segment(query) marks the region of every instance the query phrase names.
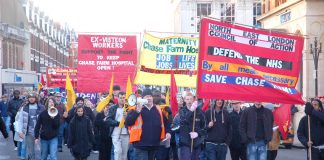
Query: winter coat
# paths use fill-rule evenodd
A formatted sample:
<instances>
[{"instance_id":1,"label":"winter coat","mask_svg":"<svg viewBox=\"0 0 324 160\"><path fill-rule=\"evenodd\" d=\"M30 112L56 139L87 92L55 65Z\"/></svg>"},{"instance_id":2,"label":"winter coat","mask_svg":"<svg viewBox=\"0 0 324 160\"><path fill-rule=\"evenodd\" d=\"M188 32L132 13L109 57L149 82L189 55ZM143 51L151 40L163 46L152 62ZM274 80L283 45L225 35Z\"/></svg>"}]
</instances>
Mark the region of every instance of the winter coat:
<instances>
[{"instance_id":1,"label":"winter coat","mask_svg":"<svg viewBox=\"0 0 324 160\"><path fill-rule=\"evenodd\" d=\"M257 107L256 109L255 105L244 110L241 117L240 122L240 132L242 143L248 144L251 143L255 143L256 141L257 121ZM272 129L274 120L272 112L269 109L265 108L262 105L263 111L263 116L264 136L264 140L267 144L272 138L273 131Z\"/></svg>"},{"instance_id":2,"label":"winter coat","mask_svg":"<svg viewBox=\"0 0 324 160\"><path fill-rule=\"evenodd\" d=\"M10 100L8 104L8 114L11 118L13 121L19 109L22 105L24 101L25 100L23 100L19 98L14 98Z\"/></svg>"},{"instance_id":3,"label":"winter coat","mask_svg":"<svg viewBox=\"0 0 324 160\"><path fill-rule=\"evenodd\" d=\"M65 122L65 118L63 116L64 112L66 111L65 106L63 103L61 103L56 106L56 107L58 111L60 118L60 122L61 124Z\"/></svg>"},{"instance_id":4,"label":"winter coat","mask_svg":"<svg viewBox=\"0 0 324 160\"><path fill-rule=\"evenodd\" d=\"M230 115L232 126L232 137L231 142L229 147L235 149L242 149L240 148L244 147L241 142L241 139L239 131L240 120L241 114L242 116L242 111L241 111L238 113L234 111L230 113Z\"/></svg>"},{"instance_id":5,"label":"winter coat","mask_svg":"<svg viewBox=\"0 0 324 160\"><path fill-rule=\"evenodd\" d=\"M94 140L92 129L92 125L91 121L88 117L84 115L80 117L76 115L72 119L70 123L68 133L69 131L68 138L68 146L71 150L72 155L76 158L83 158L81 159L87 158L90 154Z\"/></svg>"},{"instance_id":6,"label":"winter coat","mask_svg":"<svg viewBox=\"0 0 324 160\"><path fill-rule=\"evenodd\" d=\"M50 140L58 136L59 127L60 125L60 115L58 114L53 118L49 116L48 112L49 111L45 110L38 117L35 129L35 139L38 139L39 137L44 140Z\"/></svg>"},{"instance_id":7,"label":"winter coat","mask_svg":"<svg viewBox=\"0 0 324 160\"><path fill-rule=\"evenodd\" d=\"M312 116L310 116L310 123L311 141L313 142L313 146L317 146L324 145L324 121L323 116L321 120L320 118L322 117L316 117L316 115L312 114ZM309 136L308 135L308 116L304 116L301 120L299 124L297 132L297 136L300 142L306 147L308 147L307 144ZM320 113L323 114L324 116L324 113ZM313 113L315 112L314 110ZM317 110L316 112L318 112Z\"/></svg>"},{"instance_id":8,"label":"winter coat","mask_svg":"<svg viewBox=\"0 0 324 160\"><path fill-rule=\"evenodd\" d=\"M208 109L205 113L206 123L206 127L207 133L206 142L219 143L225 143L228 145L230 144L232 136L232 131L231 120L229 116L229 114L226 110L222 110L218 113L216 112L214 108L210 109ZM208 123L210 122L213 121L214 123L214 125L210 128L208 127Z\"/></svg>"},{"instance_id":9,"label":"winter coat","mask_svg":"<svg viewBox=\"0 0 324 160\"><path fill-rule=\"evenodd\" d=\"M22 114L17 118L19 118L18 121L19 125L21 125L21 129L17 129L18 133L24 133L22 134L26 135L28 127L29 115L29 103L28 103L24 106L23 106L22 110L20 114ZM37 105L37 109L36 111L37 119L38 117L43 110L44 112L44 107L38 104Z\"/></svg>"},{"instance_id":10,"label":"winter coat","mask_svg":"<svg viewBox=\"0 0 324 160\"><path fill-rule=\"evenodd\" d=\"M188 133L192 132L193 124L193 120L194 112L193 112L186 108L188 107L182 107L179 112L180 118L180 125L179 134L180 138L179 143L180 147L183 146L191 147L191 141L190 134ZM193 147L196 148L201 146L201 145L204 141L204 137L206 136L206 132L205 128L206 126L206 122L204 114L198 107L196 110L195 128L194 131L198 133L198 137L194 139L193 143L194 141Z\"/></svg>"},{"instance_id":11,"label":"winter coat","mask_svg":"<svg viewBox=\"0 0 324 160\"><path fill-rule=\"evenodd\" d=\"M110 137L109 128L109 123L108 121L104 121L105 116L103 112L99 112L101 113L98 113L95 119L94 124L95 127L98 128L98 133L103 141L108 141L106 140Z\"/></svg>"},{"instance_id":12,"label":"winter coat","mask_svg":"<svg viewBox=\"0 0 324 160\"><path fill-rule=\"evenodd\" d=\"M0 131L1 131L3 136L5 137L3 138L7 138L8 137L8 133L7 133L5 124L2 118L0 116Z\"/></svg>"},{"instance_id":13,"label":"winter coat","mask_svg":"<svg viewBox=\"0 0 324 160\"><path fill-rule=\"evenodd\" d=\"M158 149L160 145L160 141L162 129L161 124L160 114L156 106L153 106L150 110L143 106L142 110L139 114L138 112L134 110L130 110L125 120L125 125L127 126L131 126L135 124L135 122L140 114L142 117L143 122L142 127L142 132L141 136L140 141L134 142L133 144L135 148L137 148L145 150ZM166 117L162 114L165 131L165 133L171 133L170 129L170 125Z\"/></svg>"},{"instance_id":14,"label":"winter coat","mask_svg":"<svg viewBox=\"0 0 324 160\"><path fill-rule=\"evenodd\" d=\"M14 140L17 141L22 142L23 140L24 139L20 138L19 133L22 133L23 124L18 122L20 121L19 120L22 115L23 109L23 107L21 107L18 111L15 117L15 120L13 124L14 130L15 131Z\"/></svg>"},{"instance_id":15,"label":"winter coat","mask_svg":"<svg viewBox=\"0 0 324 160\"><path fill-rule=\"evenodd\" d=\"M276 129L273 133L272 139L269 143L268 146L268 150L277 150L279 149L280 141L280 136L279 129Z\"/></svg>"}]
</instances>

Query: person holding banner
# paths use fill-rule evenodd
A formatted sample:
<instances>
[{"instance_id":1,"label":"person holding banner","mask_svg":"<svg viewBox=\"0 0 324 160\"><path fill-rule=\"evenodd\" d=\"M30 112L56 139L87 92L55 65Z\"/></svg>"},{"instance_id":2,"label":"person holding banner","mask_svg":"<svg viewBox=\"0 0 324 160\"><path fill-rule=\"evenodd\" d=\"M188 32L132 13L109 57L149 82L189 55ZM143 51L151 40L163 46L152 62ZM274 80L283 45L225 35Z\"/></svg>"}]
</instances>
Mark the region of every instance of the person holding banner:
<instances>
[{"instance_id":1,"label":"person holding banner","mask_svg":"<svg viewBox=\"0 0 324 160\"><path fill-rule=\"evenodd\" d=\"M210 107L205 113L206 121L208 125L207 128L206 149L206 154L207 160L226 160L227 146L230 144L232 136L232 129L231 120L229 116L229 113L225 110L224 109L224 100L215 100L214 106Z\"/></svg>"},{"instance_id":2,"label":"person holding banner","mask_svg":"<svg viewBox=\"0 0 324 160\"><path fill-rule=\"evenodd\" d=\"M311 157L309 157L309 152L307 152L307 158L313 160L317 160L324 159L324 134L323 136L324 130L324 119L323 106L320 100L316 99L312 99L311 102L307 102L305 106L305 110L306 116L303 117L300 122L298 127L297 134L299 140L308 150L311 149ZM310 117L308 120L308 116ZM310 137L309 135L310 132Z\"/></svg>"},{"instance_id":3,"label":"person holding banner","mask_svg":"<svg viewBox=\"0 0 324 160\"><path fill-rule=\"evenodd\" d=\"M153 95L151 90L147 89L142 94L144 99L139 102L136 107L131 107L129 111L125 121L125 125L128 126L130 139L129 138L129 142L134 146L135 150L136 160L153 160L155 156L156 152L159 148L161 141L169 140L171 138L170 129L170 125L159 107L156 107L153 103Z\"/></svg>"},{"instance_id":4,"label":"person holding banner","mask_svg":"<svg viewBox=\"0 0 324 160\"><path fill-rule=\"evenodd\" d=\"M118 104L113 106L109 108L107 121L110 127L110 130L109 135L111 136L114 147L114 159L117 160L127 160L127 156L129 140L129 134L127 128L123 125L122 129L119 127L122 119L123 118L125 119L127 113L124 111L125 99L125 92L119 92L118 95Z\"/></svg>"},{"instance_id":5,"label":"person holding banner","mask_svg":"<svg viewBox=\"0 0 324 160\"><path fill-rule=\"evenodd\" d=\"M179 143L180 151L180 155L179 159L182 160L198 160L201 150L201 146L204 142L204 138L202 138L206 135L205 126L206 128L205 122L206 124L204 113L198 108L197 102L194 102L194 97L192 93L188 92L184 97L184 100L186 104L186 106L181 108L179 112L180 120L180 127L179 132L180 138ZM195 120L194 122L192 121Z\"/></svg>"},{"instance_id":6,"label":"person holding banner","mask_svg":"<svg viewBox=\"0 0 324 160\"><path fill-rule=\"evenodd\" d=\"M250 160L266 160L267 158L267 143L271 141L273 132L273 124L274 120L272 112L268 109L263 106L261 102L255 102L253 106L248 108L244 110L240 120L240 133L242 140L241 140L246 146L247 144L247 158Z\"/></svg>"}]
</instances>

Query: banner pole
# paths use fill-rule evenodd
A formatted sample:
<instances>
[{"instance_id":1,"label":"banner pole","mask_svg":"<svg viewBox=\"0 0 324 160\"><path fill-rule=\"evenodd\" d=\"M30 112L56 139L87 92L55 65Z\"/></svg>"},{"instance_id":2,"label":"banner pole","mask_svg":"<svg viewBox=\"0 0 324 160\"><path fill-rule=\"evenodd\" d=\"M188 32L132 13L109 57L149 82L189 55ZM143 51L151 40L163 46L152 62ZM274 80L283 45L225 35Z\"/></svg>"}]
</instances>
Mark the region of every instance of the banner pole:
<instances>
[{"instance_id":1,"label":"banner pole","mask_svg":"<svg viewBox=\"0 0 324 160\"><path fill-rule=\"evenodd\" d=\"M195 130L195 125L196 113L196 109L194 112L193 121L193 125L192 132L196 131ZM191 139L191 154L193 151L193 145L194 139Z\"/></svg>"},{"instance_id":2,"label":"banner pole","mask_svg":"<svg viewBox=\"0 0 324 160\"><path fill-rule=\"evenodd\" d=\"M311 142L311 138L310 123L310 116L308 115L308 144L311 144L309 142ZM308 146L308 156L309 158L307 159L312 160L311 150L311 146Z\"/></svg>"}]
</instances>

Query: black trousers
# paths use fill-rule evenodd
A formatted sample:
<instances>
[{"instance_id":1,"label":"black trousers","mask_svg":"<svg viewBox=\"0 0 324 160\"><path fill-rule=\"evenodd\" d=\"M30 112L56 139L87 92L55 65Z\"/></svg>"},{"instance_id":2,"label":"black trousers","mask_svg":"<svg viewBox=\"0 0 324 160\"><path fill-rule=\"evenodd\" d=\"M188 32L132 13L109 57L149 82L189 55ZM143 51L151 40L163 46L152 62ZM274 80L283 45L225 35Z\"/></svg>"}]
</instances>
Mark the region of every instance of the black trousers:
<instances>
[{"instance_id":1,"label":"black trousers","mask_svg":"<svg viewBox=\"0 0 324 160\"><path fill-rule=\"evenodd\" d=\"M324 158L324 149L320 150L316 148L312 148L311 153L312 160L323 160ZM307 160L309 160L308 155L308 148L307 151Z\"/></svg>"},{"instance_id":2,"label":"black trousers","mask_svg":"<svg viewBox=\"0 0 324 160\"><path fill-rule=\"evenodd\" d=\"M112 145L112 141L111 137L105 138L101 137L100 141L99 150L99 160L110 160L111 158L111 150L113 143Z\"/></svg>"},{"instance_id":3,"label":"black trousers","mask_svg":"<svg viewBox=\"0 0 324 160\"><path fill-rule=\"evenodd\" d=\"M232 148L230 146L230 150L231 158L233 160L247 160L246 151L246 147L241 147L240 149Z\"/></svg>"},{"instance_id":4,"label":"black trousers","mask_svg":"<svg viewBox=\"0 0 324 160\"><path fill-rule=\"evenodd\" d=\"M279 150L267 150L267 160L275 160L277 156L277 151Z\"/></svg>"}]
</instances>

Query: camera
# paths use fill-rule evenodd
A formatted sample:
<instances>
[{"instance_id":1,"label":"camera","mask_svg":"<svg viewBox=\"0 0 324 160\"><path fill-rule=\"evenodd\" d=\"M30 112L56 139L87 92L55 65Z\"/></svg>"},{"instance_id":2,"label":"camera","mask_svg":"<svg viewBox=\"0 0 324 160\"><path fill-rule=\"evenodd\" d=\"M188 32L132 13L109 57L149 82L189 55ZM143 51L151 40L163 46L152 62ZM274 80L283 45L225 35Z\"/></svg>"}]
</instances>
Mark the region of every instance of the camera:
<instances>
[{"instance_id":1,"label":"camera","mask_svg":"<svg viewBox=\"0 0 324 160\"><path fill-rule=\"evenodd\" d=\"M146 105L148 102L146 99L138 98L137 99L137 103L144 105Z\"/></svg>"}]
</instances>

